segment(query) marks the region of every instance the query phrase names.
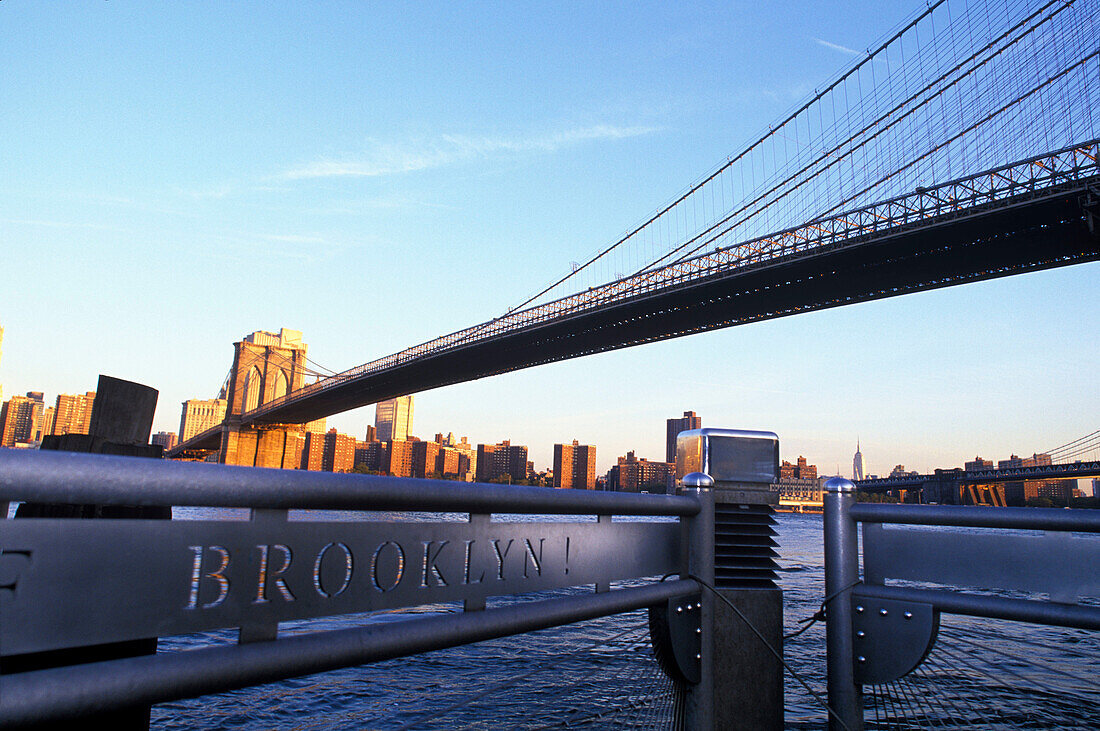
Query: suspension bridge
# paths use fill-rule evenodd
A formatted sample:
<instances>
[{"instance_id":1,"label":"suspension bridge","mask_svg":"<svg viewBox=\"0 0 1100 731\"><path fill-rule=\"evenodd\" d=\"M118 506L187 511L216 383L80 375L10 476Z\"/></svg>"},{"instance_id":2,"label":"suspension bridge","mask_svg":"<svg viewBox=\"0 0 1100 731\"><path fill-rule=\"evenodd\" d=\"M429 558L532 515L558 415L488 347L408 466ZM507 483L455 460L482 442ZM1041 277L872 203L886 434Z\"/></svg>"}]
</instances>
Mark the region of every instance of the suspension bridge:
<instances>
[{"instance_id":1,"label":"suspension bridge","mask_svg":"<svg viewBox=\"0 0 1100 731\"><path fill-rule=\"evenodd\" d=\"M556 361L773 318L971 282L1094 261L1100 258L1100 18L1096 2L940 2L929 4L807 100L616 241L498 317L326 377L287 356L266 356L259 397L248 401L241 390L247 377L231 370L227 422L179 445L170 456L220 449L222 461L278 467L287 456L265 457L260 442L282 429L386 399ZM255 435L245 451L233 447L243 433ZM291 387L272 388L268 373Z\"/></svg>"}]
</instances>

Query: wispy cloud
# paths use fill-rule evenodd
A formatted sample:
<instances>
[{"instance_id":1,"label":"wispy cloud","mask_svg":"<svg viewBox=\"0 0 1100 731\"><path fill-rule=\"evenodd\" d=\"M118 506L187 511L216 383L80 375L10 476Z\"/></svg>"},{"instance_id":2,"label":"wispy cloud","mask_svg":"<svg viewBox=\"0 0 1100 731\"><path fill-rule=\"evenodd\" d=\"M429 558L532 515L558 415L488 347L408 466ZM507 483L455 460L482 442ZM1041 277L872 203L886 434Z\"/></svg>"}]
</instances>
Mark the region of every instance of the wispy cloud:
<instances>
[{"instance_id":1,"label":"wispy cloud","mask_svg":"<svg viewBox=\"0 0 1100 731\"><path fill-rule=\"evenodd\" d=\"M849 55L854 56L859 56L863 55L862 52L834 43L814 37L812 37L812 40L823 47Z\"/></svg>"},{"instance_id":2,"label":"wispy cloud","mask_svg":"<svg viewBox=\"0 0 1100 731\"><path fill-rule=\"evenodd\" d=\"M273 242L299 244L327 244L328 242L323 237L312 235L259 235L260 239Z\"/></svg>"},{"instance_id":3,"label":"wispy cloud","mask_svg":"<svg viewBox=\"0 0 1100 731\"><path fill-rule=\"evenodd\" d=\"M588 142L629 138L655 133L660 128L640 126L595 125L570 129L544 135L525 137L475 137L459 135L443 135L436 139L396 143L368 140L367 149L361 154L340 159L322 159L284 172L280 177L286 180L338 177L374 177L406 173L439 167L459 162L489 157L498 154L511 154L531 151L550 152Z\"/></svg>"},{"instance_id":4,"label":"wispy cloud","mask_svg":"<svg viewBox=\"0 0 1100 731\"><path fill-rule=\"evenodd\" d=\"M124 232L128 229L121 228L116 226L99 224L88 222L78 222L60 221L37 219L0 219L0 223L15 225L32 226L65 229L82 229L106 231L119 232Z\"/></svg>"}]
</instances>

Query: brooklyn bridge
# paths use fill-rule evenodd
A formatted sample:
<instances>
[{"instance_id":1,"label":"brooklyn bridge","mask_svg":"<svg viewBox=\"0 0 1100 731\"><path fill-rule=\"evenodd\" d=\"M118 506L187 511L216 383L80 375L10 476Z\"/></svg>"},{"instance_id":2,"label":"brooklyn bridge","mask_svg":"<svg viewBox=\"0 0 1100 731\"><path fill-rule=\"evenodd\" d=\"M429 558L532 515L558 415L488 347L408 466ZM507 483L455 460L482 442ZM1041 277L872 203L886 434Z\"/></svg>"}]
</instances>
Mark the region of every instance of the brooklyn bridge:
<instances>
[{"instance_id":1,"label":"brooklyn bridge","mask_svg":"<svg viewBox=\"0 0 1100 731\"><path fill-rule=\"evenodd\" d=\"M310 367L303 347L239 342L223 393L229 404L225 422L177 446L168 456L202 457L216 452L223 463L276 467L297 464L303 423L386 399L547 363L747 323L899 295L1093 261L1100 257L1100 24L1095 4L1056 1L991 10L979 4L950 17L936 1L742 150L726 159L647 220L543 289L494 318L326 377Z\"/></svg>"}]
</instances>

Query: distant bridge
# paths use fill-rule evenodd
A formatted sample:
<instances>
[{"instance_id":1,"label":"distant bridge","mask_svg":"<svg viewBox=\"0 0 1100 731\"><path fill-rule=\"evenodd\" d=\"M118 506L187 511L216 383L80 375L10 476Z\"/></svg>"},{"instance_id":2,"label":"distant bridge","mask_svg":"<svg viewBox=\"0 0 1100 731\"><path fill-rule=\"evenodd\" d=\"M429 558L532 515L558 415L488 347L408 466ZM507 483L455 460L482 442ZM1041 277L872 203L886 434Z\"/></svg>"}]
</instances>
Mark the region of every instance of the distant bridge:
<instances>
[{"instance_id":1,"label":"distant bridge","mask_svg":"<svg viewBox=\"0 0 1100 731\"><path fill-rule=\"evenodd\" d=\"M1043 480L1052 480L1100 477L1100 461L1078 461L1073 463L983 470L939 470L931 474L918 474L861 480L855 483L858 489L866 491L883 491L893 489L918 488L929 482L948 480L960 483L981 484Z\"/></svg>"}]
</instances>

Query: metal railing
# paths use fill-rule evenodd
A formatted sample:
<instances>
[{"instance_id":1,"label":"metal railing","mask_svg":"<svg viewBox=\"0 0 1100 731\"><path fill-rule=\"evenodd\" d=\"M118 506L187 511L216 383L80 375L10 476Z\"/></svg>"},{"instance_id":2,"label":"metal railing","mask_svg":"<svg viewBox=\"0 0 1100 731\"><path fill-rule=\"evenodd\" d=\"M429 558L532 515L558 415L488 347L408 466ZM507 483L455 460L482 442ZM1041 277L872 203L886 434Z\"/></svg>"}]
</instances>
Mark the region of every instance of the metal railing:
<instances>
[{"instance_id":1,"label":"metal railing","mask_svg":"<svg viewBox=\"0 0 1100 731\"><path fill-rule=\"evenodd\" d=\"M239 643L0 675L0 726L49 722L206 694L561 625L662 604L701 590L689 576L714 549L691 528L714 511L696 496L639 495L248 468L66 453L0 449L0 506L10 501L55 504L230 507L251 507L251 520L88 520L41 518L0 520L0 661L70 648L239 627ZM280 637L278 622L444 602L463 602L464 612ZM347 521L299 520L289 510L465 512L465 520L395 522L364 516ZM595 592L486 608L486 598L592 585ZM597 515L579 522L493 521L493 514ZM679 522L612 521L611 516L674 516ZM624 588L612 588L612 581L667 577Z\"/></svg>"},{"instance_id":2,"label":"metal railing","mask_svg":"<svg viewBox=\"0 0 1100 731\"><path fill-rule=\"evenodd\" d=\"M862 686L890 683L915 671L935 646L941 613L1092 630L1100 630L1100 605L1080 601L1100 597L1100 574L1094 570L1100 559L1100 540L1088 534L1100 534L1100 512L1057 509L968 507L855 503L855 484L840 477L826 482L824 523L829 703L840 719L834 728L863 729ZM860 573L859 525L862 529L862 579Z\"/></svg>"}]
</instances>

